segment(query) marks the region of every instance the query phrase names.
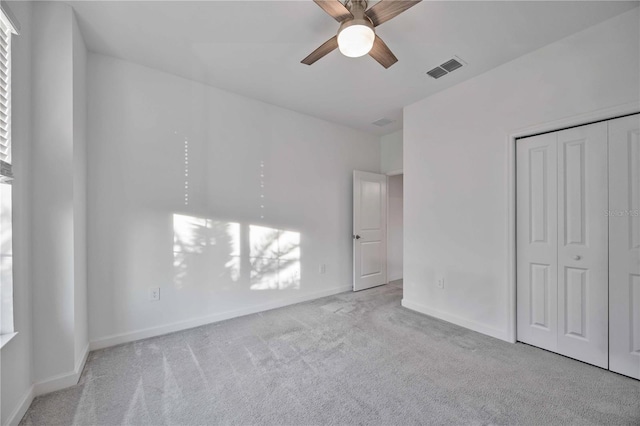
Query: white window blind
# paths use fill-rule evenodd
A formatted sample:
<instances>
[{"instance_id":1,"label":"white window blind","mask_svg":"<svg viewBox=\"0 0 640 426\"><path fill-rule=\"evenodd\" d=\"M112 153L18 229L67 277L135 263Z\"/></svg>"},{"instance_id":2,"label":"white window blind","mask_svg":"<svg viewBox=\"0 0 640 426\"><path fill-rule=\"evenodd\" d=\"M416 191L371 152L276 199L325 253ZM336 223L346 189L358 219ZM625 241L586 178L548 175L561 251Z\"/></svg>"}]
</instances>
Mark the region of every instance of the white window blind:
<instances>
[{"instance_id":1,"label":"white window blind","mask_svg":"<svg viewBox=\"0 0 640 426\"><path fill-rule=\"evenodd\" d=\"M11 38L12 32L8 25L0 18L0 115L0 160L5 162L11 164L11 65L10 61L11 57Z\"/></svg>"},{"instance_id":2,"label":"white window blind","mask_svg":"<svg viewBox=\"0 0 640 426\"><path fill-rule=\"evenodd\" d=\"M13 239L12 214L12 184L13 176L11 168L12 157L11 136L11 42L12 34L16 34L16 22L5 5L1 2L0 7L0 347L7 343L15 334L13 316L13 256L12 243Z\"/></svg>"}]
</instances>

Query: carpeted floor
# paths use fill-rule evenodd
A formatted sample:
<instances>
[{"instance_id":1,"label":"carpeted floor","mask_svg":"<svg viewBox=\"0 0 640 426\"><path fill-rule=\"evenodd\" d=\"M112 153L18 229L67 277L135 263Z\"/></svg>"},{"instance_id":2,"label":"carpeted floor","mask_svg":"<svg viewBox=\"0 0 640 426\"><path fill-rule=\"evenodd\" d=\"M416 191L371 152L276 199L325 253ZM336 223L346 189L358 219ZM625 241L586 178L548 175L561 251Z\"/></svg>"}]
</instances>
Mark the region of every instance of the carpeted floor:
<instances>
[{"instance_id":1,"label":"carpeted floor","mask_svg":"<svg viewBox=\"0 0 640 426\"><path fill-rule=\"evenodd\" d=\"M401 308L401 283L397 283L361 292L343 294L150 339L92 352L78 386L36 398L22 421L23 425L75 424L79 425L162 424L200 425L207 424L268 425L349 424L532 424L640 424L640 382L523 344L510 344Z\"/></svg>"}]
</instances>

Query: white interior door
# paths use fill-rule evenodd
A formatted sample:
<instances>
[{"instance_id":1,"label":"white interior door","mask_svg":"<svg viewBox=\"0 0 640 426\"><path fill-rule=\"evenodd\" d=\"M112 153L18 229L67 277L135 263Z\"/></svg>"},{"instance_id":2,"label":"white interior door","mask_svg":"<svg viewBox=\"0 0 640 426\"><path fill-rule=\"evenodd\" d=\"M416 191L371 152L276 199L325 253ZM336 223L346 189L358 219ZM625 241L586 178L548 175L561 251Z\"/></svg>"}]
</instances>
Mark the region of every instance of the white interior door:
<instances>
[{"instance_id":1,"label":"white interior door","mask_svg":"<svg viewBox=\"0 0 640 426\"><path fill-rule=\"evenodd\" d=\"M558 326L558 353L608 369L608 219L604 213L608 207L608 173L607 122L601 122L558 132Z\"/></svg>"},{"instance_id":2,"label":"white interior door","mask_svg":"<svg viewBox=\"0 0 640 426\"><path fill-rule=\"evenodd\" d=\"M518 140L517 145L517 340L552 351L557 352L557 144L557 133L551 133Z\"/></svg>"},{"instance_id":3,"label":"white interior door","mask_svg":"<svg viewBox=\"0 0 640 426\"><path fill-rule=\"evenodd\" d=\"M610 334L610 370L640 379L640 114L609 121L609 212L609 256L610 270L609 274Z\"/></svg>"},{"instance_id":4,"label":"white interior door","mask_svg":"<svg viewBox=\"0 0 640 426\"><path fill-rule=\"evenodd\" d=\"M353 269L354 273L353 284L354 291L362 290L387 283L386 233L387 195L387 179L386 175L358 171L354 171L353 180L354 196L353 215L353 242L354 252Z\"/></svg>"}]
</instances>

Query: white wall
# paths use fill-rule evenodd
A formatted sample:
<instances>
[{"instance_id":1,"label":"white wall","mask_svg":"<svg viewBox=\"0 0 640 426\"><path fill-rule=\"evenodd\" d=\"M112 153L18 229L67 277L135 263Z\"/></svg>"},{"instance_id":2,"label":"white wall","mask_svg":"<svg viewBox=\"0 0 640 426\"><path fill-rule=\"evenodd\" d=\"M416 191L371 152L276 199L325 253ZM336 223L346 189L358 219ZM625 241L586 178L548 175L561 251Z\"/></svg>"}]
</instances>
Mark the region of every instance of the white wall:
<instances>
[{"instance_id":1,"label":"white wall","mask_svg":"<svg viewBox=\"0 0 640 426\"><path fill-rule=\"evenodd\" d=\"M380 137L381 163L381 172L386 174L401 171L403 168L403 131L400 130L393 133L386 135Z\"/></svg>"},{"instance_id":2,"label":"white wall","mask_svg":"<svg viewBox=\"0 0 640 426\"><path fill-rule=\"evenodd\" d=\"M33 264L39 266L33 269L34 291L34 375L36 381L73 369L74 294L73 289L73 133L72 64L72 14L63 6L54 2L48 3L40 2L35 5L34 10L33 95L36 100L33 106L33 189L32 193L33 217Z\"/></svg>"},{"instance_id":3,"label":"white wall","mask_svg":"<svg viewBox=\"0 0 640 426\"><path fill-rule=\"evenodd\" d=\"M30 176L28 171L33 167L30 161L31 139L31 16L32 5L28 2L8 2L8 6L21 25L21 35L12 39L12 118L13 168L15 179L13 183L13 245L14 261L13 266L14 280L14 326L18 334L0 350L0 391L1 397L0 424L5 425L9 420L18 421L31 400L32 370L32 311L31 296L32 292L30 250Z\"/></svg>"},{"instance_id":4,"label":"white wall","mask_svg":"<svg viewBox=\"0 0 640 426\"><path fill-rule=\"evenodd\" d=\"M74 253L74 354L75 366L83 359L88 343L88 320L87 305L88 301L87 278L87 135L87 92L86 88L87 50L76 20L74 15L72 20L73 98L73 167Z\"/></svg>"},{"instance_id":5,"label":"white wall","mask_svg":"<svg viewBox=\"0 0 640 426\"><path fill-rule=\"evenodd\" d=\"M387 250L388 256L388 262L387 266L388 274L388 281L398 280L403 278L403 184L403 175L388 176L388 245Z\"/></svg>"},{"instance_id":6,"label":"white wall","mask_svg":"<svg viewBox=\"0 0 640 426\"><path fill-rule=\"evenodd\" d=\"M403 278L403 176L396 174L403 171L403 129L387 135L380 136L380 163L381 173L390 174L395 174L389 177L388 184L388 237L387 260L388 280L393 281Z\"/></svg>"},{"instance_id":7,"label":"white wall","mask_svg":"<svg viewBox=\"0 0 640 426\"><path fill-rule=\"evenodd\" d=\"M376 137L110 57L89 54L89 137L88 160L89 194L89 293L90 337L94 348L178 329L257 310L350 289L352 277L352 203L351 170L379 171L379 145ZM251 225L291 232L283 237L300 237L299 250L288 250L288 261L283 258L279 269L285 282L279 284L267 267L277 268L274 259L252 264L251 253L264 246L256 240L258 230ZM149 302L149 288L161 287L161 301ZM188 143L188 176L185 176L185 139ZM326 274L319 274L320 264L326 264ZM301 279L292 278L298 265ZM280 289L257 289L272 286Z\"/></svg>"},{"instance_id":8,"label":"white wall","mask_svg":"<svg viewBox=\"0 0 640 426\"><path fill-rule=\"evenodd\" d=\"M522 128L575 116L597 110L638 101L640 66L640 19L638 8L538 50L405 108L404 113L405 227L405 254L404 305L408 307L508 340L508 308L509 280L507 267L508 181L507 139L509 134ZM437 277L445 277L444 290L437 289Z\"/></svg>"},{"instance_id":9,"label":"white wall","mask_svg":"<svg viewBox=\"0 0 640 426\"><path fill-rule=\"evenodd\" d=\"M34 380L37 384L36 393L49 391L73 384L77 379L88 343L85 252L86 248L86 173L85 169L86 155L86 99L84 75L86 64L86 53L71 7L60 2L35 2L33 9L33 89L32 207L32 263L33 285L33 352Z\"/></svg>"}]
</instances>

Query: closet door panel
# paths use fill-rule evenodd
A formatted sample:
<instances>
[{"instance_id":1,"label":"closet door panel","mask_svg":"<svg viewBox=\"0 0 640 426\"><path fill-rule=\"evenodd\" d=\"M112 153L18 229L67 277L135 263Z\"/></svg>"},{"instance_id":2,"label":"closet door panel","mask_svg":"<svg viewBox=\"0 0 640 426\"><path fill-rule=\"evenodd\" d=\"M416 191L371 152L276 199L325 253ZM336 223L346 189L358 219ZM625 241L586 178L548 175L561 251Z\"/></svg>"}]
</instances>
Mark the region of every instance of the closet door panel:
<instances>
[{"instance_id":1,"label":"closet door panel","mask_svg":"<svg viewBox=\"0 0 640 426\"><path fill-rule=\"evenodd\" d=\"M640 115L636 115L609 121L609 171L610 175L609 186L609 256L610 270L609 274L610 334L610 370L640 379Z\"/></svg>"},{"instance_id":2,"label":"closet door panel","mask_svg":"<svg viewBox=\"0 0 640 426\"><path fill-rule=\"evenodd\" d=\"M555 134L546 134L518 140L516 150L517 160L517 337L520 341L553 351L557 351L557 157Z\"/></svg>"},{"instance_id":3,"label":"closet door panel","mask_svg":"<svg viewBox=\"0 0 640 426\"><path fill-rule=\"evenodd\" d=\"M557 132L558 170L558 353L602 367L608 368L608 250L608 220L605 214L608 206L607 123L598 123Z\"/></svg>"}]
</instances>

